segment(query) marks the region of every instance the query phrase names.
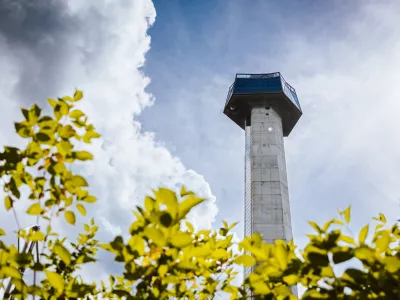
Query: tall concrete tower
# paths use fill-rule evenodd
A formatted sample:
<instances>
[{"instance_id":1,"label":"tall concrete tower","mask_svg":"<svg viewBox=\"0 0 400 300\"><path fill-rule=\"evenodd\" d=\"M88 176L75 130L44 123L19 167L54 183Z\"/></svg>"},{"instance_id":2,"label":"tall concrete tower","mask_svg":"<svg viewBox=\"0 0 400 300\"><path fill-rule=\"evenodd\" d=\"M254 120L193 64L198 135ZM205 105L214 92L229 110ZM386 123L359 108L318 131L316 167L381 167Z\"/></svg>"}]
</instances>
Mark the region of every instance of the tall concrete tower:
<instances>
[{"instance_id":1,"label":"tall concrete tower","mask_svg":"<svg viewBox=\"0 0 400 300\"><path fill-rule=\"evenodd\" d=\"M279 239L288 241L292 239L292 232L290 208L283 137L287 137L290 133L302 114L301 108L295 90L283 78L280 73L271 73L267 74L237 74L234 82L230 88L225 105L224 112L235 123L245 130L245 236L255 233L261 233L264 241L273 244L275 240ZM247 269L245 273L251 271Z\"/></svg>"}]
</instances>

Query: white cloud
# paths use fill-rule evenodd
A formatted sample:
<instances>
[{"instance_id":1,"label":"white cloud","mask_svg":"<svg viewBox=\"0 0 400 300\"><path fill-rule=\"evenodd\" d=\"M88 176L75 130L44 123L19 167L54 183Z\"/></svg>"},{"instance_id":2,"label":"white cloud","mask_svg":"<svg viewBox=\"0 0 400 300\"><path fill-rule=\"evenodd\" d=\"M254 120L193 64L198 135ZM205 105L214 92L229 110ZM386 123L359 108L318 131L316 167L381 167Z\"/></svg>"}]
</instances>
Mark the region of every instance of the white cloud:
<instances>
[{"instance_id":1,"label":"white cloud","mask_svg":"<svg viewBox=\"0 0 400 300\"><path fill-rule=\"evenodd\" d=\"M336 209L353 204L356 226L360 227L379 211L385 212L392 219L398 216L400 192L398 188L399 152L398 115L400 93L398 89L400 60L399 50L400 30L398 18L400 8L395 0L379 3L370 1L349 12L351 17L328 21L338 28L326 28L322 18L298 28L285 27L285 35L275 44L259 27L261 38L249 40L256 35L239 35L258 22L262 23L272 15L276 15L274 9L254 6L263 19L257 19L259 15L247 14L241 9L229 12L230 23L222 22L218 28L204 28L207 38L215 42L216 48L207 48L209 57L217 57L214 70L197 62L202 60L193 46L200 41L193 39L187 61L160 70L166 82L179 90L167 104L155 103L163 109L152 122L168 128L170 139L182 140L186 147L180 147L178 153L193 165L207 171L207 176L221 196L219 217L230 220L232 216L243 215L242 168L243 134L220 113L232 74L226 72L265 72L279 70L297 90L304 111L304 115L286 143L292 214L296 241L304 245L303 234L309 231L305 220L323 221L334 215ZM150 188L148 182L174 187L181 180L210 199L210 203L193 214L199 226L209 226L216 213L215 198L202 177L185 168L182 163L149 133L142 134L140 124L132 120L132 114L137 115L153 102L151 96L143 91L149 81L136 69L144 64L144 55L149 47L149 37L145 35L149 23L155 19L154 9L150 1L135 1L128 6L121 1L72 1L68 28L60 31L65 40L60 67L45 66L37 57L38 51L13 47L0 33L0 68L8 74L0 79L1 98L0 138L2 144L15 142L8 133L12 131L12 120L17 119L21 95L14 90L24 77L23 83L44 76L42 70L50 71L53 77L61 77L59 84L43 84L55 96L72 91L75 86L84 89L86 98L82 105L103 134L104 139L92 147L98 160L84 170L100 199L97 214L111 232L119 232L119 225L126 226L130 218L129 211ZM60 41L49 33L42 43L51 48ZM187 74L186 63L190 66L190 78L185 78L185 86L181 86L182 74ZM222 45L230 50L225 53L215 50ZM247 48L242 54L238 52L244 44ZM176 53L186 53L184 47ZM176 81L171 70L178 74ZM169 122L166 115L175 117ZM237 36L247 39L244 43ZM242 26L237 22L239 14ZM34 71L26 71L31 65Z\"/></svg>"},{"instance_id":2,"label":"white cloud","mask_svg":"<svg viewBox=\"0 0 400 300\"><path fill-rule=\"evenodd\" d=\"M46 7L35 4L40 10L63 16L68 24L55 23L53 27L62 31L63 39L59 39L60 33L55 34L48 28L23 28L27 8L19 2L18 20L9 18L25 31L44 30L32 44L13 41L14 36L7 32L0 31L0 69L8 74L0 79L0 86L3 95L0 100L1 114L1 126L0 131L1 145L13 144L17 143L13 134L12 121L20 119L18 107L38 101L38 96L55 97L73 93L75 87L83 89L85 97L80 105L102 135L102 139L92 144L91 149L95 156L95 162L79 166L81 172L88 177L92 192L98 196L98 202L89 208L89 215L93 215L103 228L102 237L108 240L111 234L126 233L133 218L132 211L136 205L141 204L144 196L161 185L176 188L182 184L209 200L190 215L192 220L200 227L210 227L217 212L215 197L212 193L210 187L201 175L185 167L178 157L173 156L164 145L156 140L154 134L141 131L140 123L133 119L145 108L152 105L154 99L145 89L150 81L140 69L145 62L145 55L150 47L150 38L147 33L148 28L154 23L156 14L152 2L148 0L134 1L68 1L68 8L49 0ZM6 215L2 206L1 211L0 227L10 228L12 220L10 213ZM29 93L25 73L30 74L29 78L37 84L39 89L32 89L32 99L21 98ZM62 220L57 226L66 234L73 231ZM32 219L20 217L21 227L33 223ZM60 55L52 60L57 62L58 66L51 66L47 58L52 55ZM44 43L50 48L49 55L44 55L42 49ZM54 47L65 47L66 51L57 54ZM164 121L168 122L166 115Z\"/></svg>"},{"instance_id":3,"label":"white cloud","mask_svg":"<svg viewBox=\"0 0 400 300\"><path fill-rule=\"evenodd\" d=\"M313 188L315 194L324 195L329 201L322 199L309 199L314 203L313 207L328 210L353 204L354 215L360 217L359 223L367 222L370 217L381 211L387 213L391 219L398 217L400 191L396 180L399 167L399 155L400 141L397 137L399 125L397 114L400 108L400 93L397 87L400 77L398 70L400 65L399 44L400 32L396 15L400 10L399 5L384 5L375 3L364 6L346 27L346 37L335 37L325 36L320 39L317 47L304 37L289 36L292 43L283 57L287 71L294 66L299 66L290 72L295 79L293 83L298 92L303 104L304 115L297 128L293 138L288 140L287 155L290 165L290 184L299 192L313 196ZM311 58L302 64L306 56ZM336 191L335 195L329 195L332 191ZM295 218L304 218L304 214ZM306 69L312 70L308 75ZM306 218L312 216L311 211Z\"/></svg>"},{"instance_id":4,"label":"white cloud","mask_svg":"<svg viewBox=\"0 0 400 300\"><path fill-rule=\"evenodd\" d=\"M381 211L391 220L399 216L400 191L398 181L400 139L399 130L400 93L398 88L400 60L399 51L400 42L399 3L395 1L365 2L355 4L354 10L347 10L337 3L330 3L328 12L322 8L313 10L313 14L305 15L307 8L300 12L262 2L249 8L234 2L235 7L208 14L207 24L192 29L185 23L179 25L190 29L191 45L185 45L185 39L176 47L168 50L172 57L185 52L178 65L174 60L164 63L163 71L155 75L169 83L158 86L160 95L165 87L177 87L162 103L156 103L154 107L168 114L180 110L169 127L150 125L164 135L173 132L172 143L185 146L179 148L179 154L192 164L198 166L210 181L218 197L218 219L243 218L243 166L244 133L221 113L223 102L235 72L260 72L281 71L283 75L297 90L304 114L289 138L285 139L293 229L296 242L301 246L306 243L305 234L311 231L308 220L322 222L336 215L336 210L352 205L353 233ZM163 33L166 37L179 29L169 24ZM279 23L269 21L277 16L285 18ZM178 75L191 73L191 77L183 79ZM198 133L192 138L194 129Z\"/></svg>"}]
</instances>

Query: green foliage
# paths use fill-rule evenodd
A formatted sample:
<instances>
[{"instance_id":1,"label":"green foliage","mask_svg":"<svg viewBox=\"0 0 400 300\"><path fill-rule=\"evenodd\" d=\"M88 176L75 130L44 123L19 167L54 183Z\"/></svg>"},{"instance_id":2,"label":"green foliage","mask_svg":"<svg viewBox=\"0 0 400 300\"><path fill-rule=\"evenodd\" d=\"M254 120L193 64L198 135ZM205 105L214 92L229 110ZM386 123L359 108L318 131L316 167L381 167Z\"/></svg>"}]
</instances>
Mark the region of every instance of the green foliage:
<instances>
[{"instance_id":1,"label":"green foliage","mask_svg":"<svg viewBox=\"0 0 400 300\"><path fill-rule=\"evenodd\" d=\"M25 148L5 147L0 154L0 175L4 182L5 197L4 204L7 212L16 214L14 204L18 201L28 201L26 214L33 215L47 224L41 231L30 230L18 230L18 237L28 242L39 242L42 246L39 262L32 253L19 253L15 245L7 245L1 238L7 232L0 228L0 289L10 280L13 285L12 296L18 300L32 296L44 299L91 299L95 298L120 299L211 299L222 293L233 299L247 299L251 293L255 299L299 299L292 292L292 286L301 285L307 290L300 299L396 299L400 293L400 256L399 252L400 230L397 224L389 226L384 215L374 218L378 223L372 231L370 224L363 227L357 236L345 235L346 229L351 220L351 207L339 212L340 219L332 219L321 225L309 221L313 231L305 248L297 252L293 242L277 241L273 244L266 244L258 234L247 237L239 243L234 243L231 230L238 223L228 224L224 222L219 231L197 230L185 219L189 212L205 201L183 187L179 193L163 188L154 191L154 195L145 197L143 206L136 207L132 224L123 237L118 235L109 242L99 242L96 238L98 227L93 219L83 226L84 231L78 235L73 243L52 230L51 221L60 217L73 226L90 211L90 205L98 199L89 193L87 179L71 171L71 165L93 159L92 154L83 149L77 149L77 141L88 143L100 136L83 112L75 107L76 102L82 99L83 93L77 90L72 97L67 96L57 99L47 99L53 111L53 116L42 116L42 110L35 104L29 109L22 109L24 120L15 124L16 133L27 141ZM110 275L108 282L90 282L80 277L79 272L89 263L96 263L98 251L108 251L124 272ZM252 271L240 286L233 284L238 267L251 267ZM35 272L34 279L22 276L25 269ZM337 266L352 261L343 272L339 272Z\"/></svg>"},{"instance_id":2,"label":"green foliage","mask_svg":"<svg viewBox=\"0 0 400 300\"><path fill-rule=\"evenodd\" d=\"M254 256L257 260L257 265L254 270L246 279L244 285L252 289L258 294L273 295L278 299L290 294L288 287L295 284L300 284L307 290L301 299L396 299L400 293L400 256L399 251L400 231L398 225L389 226L383 226L386 221L384 215L380 214L379 223L376 227L370 242L366 243L369 225L361 229L358 243L351 237L343 234L344 229L328 229L332 224L343 226L343 222L336 220L330 220L322 227L313 222L309 222L318 234L307 235L311 239L299 256L295 255L293 244L278 241L273 245L265 245L258 236L247 238L241 243L241 247ZM353 264L363 266L359 269L349 268L341 275L335 266L353 259ZM340 213L346 223L350 223L350 208Z\"/></svg>"},{"instance_id":3,"label":"green foliage","mask_svg":"<svg viewBox=\"0 0 400 300\"><path fill-rule=\"evenodd\" d=\"M147 197L145 201L146 209L139 207L135 210L136 219L132 224L129 231L130 237L125 242L122 237L117 237L110 243L101 245L102 248L110 252L115 256L114 260L124 266L124 273L111 280L111 290L104 292L103 296L112 298L116 295L129 295L142 298L161 299L176 297L190 299L197 297L201 299L207 299L225 286L228 286L236 274L232 268L233 260L235 256L230 248L232 244L232 235L228 234L219 238L217 233L205 230L194 232L192 226L182 222L189 209L204 200L191 193L181 193L186 196L180 197L171 191L162 188L154 192L156 197ZM136 289L132 290L134 284Z\"/></svg>"}]
</instances>

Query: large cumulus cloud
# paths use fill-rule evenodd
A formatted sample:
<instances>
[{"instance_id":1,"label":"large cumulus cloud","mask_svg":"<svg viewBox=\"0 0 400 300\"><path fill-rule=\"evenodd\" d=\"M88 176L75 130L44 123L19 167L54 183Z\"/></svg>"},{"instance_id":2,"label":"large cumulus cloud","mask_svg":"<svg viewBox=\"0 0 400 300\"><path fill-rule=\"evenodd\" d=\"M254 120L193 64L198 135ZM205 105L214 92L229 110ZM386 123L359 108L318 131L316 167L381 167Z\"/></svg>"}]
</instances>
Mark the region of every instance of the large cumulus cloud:
<instances>
[{"instance_id":1,"label":"large cumulus cloud","mask_svg":"<svg viewBox=\"0 0 400 300\"><path fill-rule=\"evenodd\" d=\"M207 198L208 202L190 216L199 227L210 227L217 212L215 197L205 179L194 171L186 169L180 159L171 154L164 144L158 141L152 133L142 132L140 124L135 118L144 108L152 105L154 98L145 90L150 80L141 70L150 46L150 38L147 33L148 28L154 23L156 14L152 2L148 0L128 1L124 0L114 1L56 1L50 0L18 1L0 0L0 69L2 73L0 81L1 99L0 145L21 144L13 135L13 121L20 118L19 107L34 104L45 105L45 99L71 93L77 88L84 89L86 99L80 104L103 137L90 147L95 156L95 161L79 168L88 178L93 192L99 199L89 214L96 217L102 228L101 236L106 239L112 234L124 232L132 220L132 210L151 189L161 185L176 188L183 184ZM0 207L0 227L12 228L13 219ZM29 225L34 221L28 218L20 218L21 227ZM57 225L65 233L71 230L63 222ZM21 212L24 205L16 205ZM101 268L95 274L102 274Z\"/></svg>"}]
</instances>

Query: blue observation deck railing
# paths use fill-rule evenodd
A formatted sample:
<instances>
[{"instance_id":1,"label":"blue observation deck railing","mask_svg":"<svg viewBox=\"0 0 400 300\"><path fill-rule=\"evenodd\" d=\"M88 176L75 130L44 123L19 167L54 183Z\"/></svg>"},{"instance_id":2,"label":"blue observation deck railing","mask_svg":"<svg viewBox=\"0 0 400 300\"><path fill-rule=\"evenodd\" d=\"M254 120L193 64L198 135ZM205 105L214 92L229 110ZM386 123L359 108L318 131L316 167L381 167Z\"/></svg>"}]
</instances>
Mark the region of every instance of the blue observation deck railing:
<instances>
[{"instance_id":1,"label":"blue observation deck railing","mask_svg":"<svg viewBox=\"0 0 400 300\"><path fill-rule=\"evenodd\" d=\"M266 93L282 92L286 95L297 108L301 111L301 109L295 89L286 82L280 72L274 72L276 73L258 74L236 74L235 81L230 87L228 93L225 105L226 106L234 93L239 94Z\"/></svg>"}]
</instances>

